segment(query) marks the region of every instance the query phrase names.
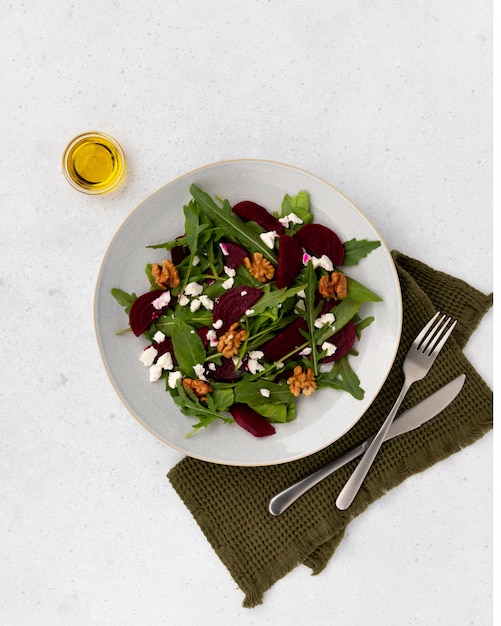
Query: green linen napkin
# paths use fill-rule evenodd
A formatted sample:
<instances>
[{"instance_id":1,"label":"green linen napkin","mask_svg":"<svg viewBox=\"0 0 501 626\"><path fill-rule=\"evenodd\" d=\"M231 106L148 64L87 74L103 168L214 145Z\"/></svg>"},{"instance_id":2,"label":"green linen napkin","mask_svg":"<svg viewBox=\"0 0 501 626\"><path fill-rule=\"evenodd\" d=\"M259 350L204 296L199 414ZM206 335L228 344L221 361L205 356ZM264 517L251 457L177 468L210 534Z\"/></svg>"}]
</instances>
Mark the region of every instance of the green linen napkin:
<instances>
[{"instance_id":1,"label":"green linen napkin","mask_svg":"<svg viewBox=\"0 0 501 626\"><path fill-rule=\"evenodd\" d=\"M392 252L402 288L403 310L403 328L399 350L387 381L371 406L355 426L342 438L321 451L298 461L266 467L236 467L210 463L186 457L168 473L169 480L195 519L215 551L245 595L243 606L249 608L262 603L264 592L299 564L305 564L316 575L324 568L342 539L348 522L364 511L371 503L412 474L422 471L477 440L492 428L492 392L463 354L462 349L484 315L492 305L492 294L485 295L466 283L397 252ZM426 378L412 386L400 410L404 411L463 372L467 380L458 397L438 416L421 427L384 444L355 501L346 512L335 508L336 497L356 465L354 461L336 472L302 497L279 517L270 516L267 506L270 498L289 485L322 466L377 431L394 403L403 382L402 362L416 335L438 309L458 319L457 327Z\"/></svg>"}]
</instances>

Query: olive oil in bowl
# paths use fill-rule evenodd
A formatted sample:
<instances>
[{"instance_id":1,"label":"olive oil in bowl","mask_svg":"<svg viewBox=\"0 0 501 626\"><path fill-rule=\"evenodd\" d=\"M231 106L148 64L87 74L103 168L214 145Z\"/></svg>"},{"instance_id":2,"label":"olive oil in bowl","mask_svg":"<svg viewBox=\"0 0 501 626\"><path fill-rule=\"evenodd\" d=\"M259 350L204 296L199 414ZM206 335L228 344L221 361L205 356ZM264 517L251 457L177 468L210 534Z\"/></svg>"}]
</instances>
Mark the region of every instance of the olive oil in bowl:
<instances>
[{"instance_id":1,"label":"olive oil in bowl","mask_svg":"<svg viewBox=\"0 0 501 626\"><path fill-rule=\"evenodd\" d=\"M97 132L91 132L80 135L71 141L65 151L63 158L63 171L69 183L76 189L88 194L101 194L111 191L122 181L126 167L126 163L124 151L118 142L108 135Z\"/></svg>"}]
</instances>

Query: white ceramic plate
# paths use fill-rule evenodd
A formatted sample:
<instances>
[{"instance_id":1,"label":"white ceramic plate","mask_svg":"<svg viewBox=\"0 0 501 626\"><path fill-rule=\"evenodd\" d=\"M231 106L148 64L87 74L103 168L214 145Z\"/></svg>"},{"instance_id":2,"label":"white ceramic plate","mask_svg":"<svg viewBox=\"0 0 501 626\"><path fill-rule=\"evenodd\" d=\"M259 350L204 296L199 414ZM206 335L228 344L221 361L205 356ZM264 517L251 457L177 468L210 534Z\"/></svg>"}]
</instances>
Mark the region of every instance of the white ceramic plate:
<instances>
[{"instance_id":1,"label":"white ceramic plate","mask_svg":"<svg viewBox=\"0 0 501 626\"><path fill-rule=\"evenodd\" d=\"M105 367L118 394L132 415L156 437L184 454L211 462L234 465L270 465L298 459L321 449L342 436L362 417L382 386L394 361L400 337L402 309L399 281L390 253L376 229L348 199L328 183L309 173L286 164L259 160L236 160L211 164L189 173L164 186L137 207L118 230L107 251L98 277L95 300L95 321L97 337ZM264 438L255 438L236 425L216 422L189 438L184 437L195 421L179 411L166 391L164 382L150 383L147 369L138 359L147 341L130 333L117 335L116 331L128 326L127 316L109 292L114 286L139 295L150 288L143 270L148 262L161 262L165 251L148 249L149 245L169 240L183 233L183 207L190 198L189 187L193 182L211 195L227 198L232 204L246 199L255 201L272 211L278 210L285 193L293 195L304 189L309 193L315 222L331 226L344 242L352 238L378 240L383 244L355 266L347 268L347 274L364 283L383 298L383 302L363 304L362 316L375 315L375 322L363 332L362 341L357 346L359 355L351 360L366 395L362 401L355 400L349 393L326 389L308 398L302 396L298 402L298 417L294 422L276 425L277 434Z\"/></svg>"}]
</instances>

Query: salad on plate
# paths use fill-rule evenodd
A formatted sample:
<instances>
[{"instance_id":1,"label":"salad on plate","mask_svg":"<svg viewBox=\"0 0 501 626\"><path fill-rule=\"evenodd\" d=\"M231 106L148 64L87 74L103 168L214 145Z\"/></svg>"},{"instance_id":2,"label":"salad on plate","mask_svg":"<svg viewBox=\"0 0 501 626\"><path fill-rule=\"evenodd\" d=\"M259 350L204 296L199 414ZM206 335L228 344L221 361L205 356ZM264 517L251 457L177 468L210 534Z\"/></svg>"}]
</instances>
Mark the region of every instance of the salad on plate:
<instances>
[{"instance_id":1,"label":"salad on plate","mask_svg":"<svg viewBox=\"0 0 501 626\"><path fill-rule=\"evenodd\" d=\"M191 200L184 206L184 233L164 243L149 245L151 249L164 251L162 257L144 268L149 286L140 296L117 287L112 289L112 294L128 315L129 327L119 333L128 331L146 340L139 358L145 366L151 383L162 384L183 413L196 419L187 437L216 421L234 422L258 438L275 434L275 424L296 420L297 398L331 389L349 393L356 399L363 399L364 391L349 359L357 356L356 342L361 339L363 329L374 321L373 317L363 317L363 302L378 302L382 299L372 290L349 276L349 269L381 245L380 241L353 238L343 242L331 228L315 223L307 193L303 191L293 196L287 194L274 212L248 199L231 206L228 201L212 197L193 183L190 187Z\"/></svg>"}]
</instances>

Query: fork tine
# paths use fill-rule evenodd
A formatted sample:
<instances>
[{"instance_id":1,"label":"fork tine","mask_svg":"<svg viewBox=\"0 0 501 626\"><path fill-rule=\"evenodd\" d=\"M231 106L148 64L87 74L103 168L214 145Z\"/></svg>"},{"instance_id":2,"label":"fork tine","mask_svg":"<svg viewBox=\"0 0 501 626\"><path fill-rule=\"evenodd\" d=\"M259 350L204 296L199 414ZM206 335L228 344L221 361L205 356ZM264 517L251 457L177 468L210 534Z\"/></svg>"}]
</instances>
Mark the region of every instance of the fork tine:
<instances>
[{"instance_id":1,"label":"fork tine","mask_svg":"<svg viewBox=\"0 0 501 626\"><path fill-rule=\"evenodd\" d=\"M418 348L421 352L425 353L432 349L429 347L439 338L443 331L445 329L450 318L448 319L445 313L436 323L425 338L422 341Z\"/></svg>"},{"instance_id":2,"label":"fork tine","mask_svg":"<svg viewBox=\"0 0 501 626\"><path fill-rule=\"evenodd\" d=\"M413 344L418 349L424 339L428 332L435 322L435 321L440 314L440 312L437 312L430 320L417 336L414 341Z\"/></svg>"},{"instance_id":3,"label":"fork tine","mask_svg":"<svg viewBox=\"0 0 501 626\"><path fill-rule=\"evenodd\" d=\"M457 320L454 320L452 324L445 333L439 341L433 347L429 352L429 356L437 356L440 351L448 339L457 323ZM451 321L452 317L447 320L447 325Z\"/></svg>"}]
</instances>

